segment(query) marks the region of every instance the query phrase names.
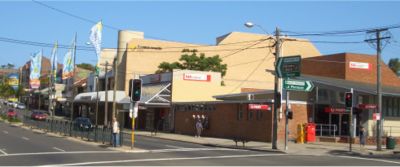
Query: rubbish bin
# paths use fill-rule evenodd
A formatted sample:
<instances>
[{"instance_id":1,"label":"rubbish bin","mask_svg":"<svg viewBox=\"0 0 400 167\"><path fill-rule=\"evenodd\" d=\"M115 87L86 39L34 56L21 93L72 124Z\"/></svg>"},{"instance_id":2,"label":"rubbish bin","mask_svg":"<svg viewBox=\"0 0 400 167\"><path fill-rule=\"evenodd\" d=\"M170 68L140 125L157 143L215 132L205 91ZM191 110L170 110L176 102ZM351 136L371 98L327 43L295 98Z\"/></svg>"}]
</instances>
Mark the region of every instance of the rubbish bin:
<instances>
[{"instance_id":1,"label":"rubbish bin","mask_svg":"<svg viewBox=\"0 0 400 167\"><path fill-rule=\"evenodd\" d=\"M316 140L316 136L315 132L316 130L316 125L313 123L308 123L306 126L306 142L315 142Z\"/></svg>"},{"instance_id":2,"label":"rubbish bin","mask_svg":"<svg viewBox=\"0 0 400 167\"><path fill-rule=\"evenodd\" d=\"M394 149L396 144L396 139L394 137L390 136L386 138L386 149Z\"/></svg>"}]
</instances>

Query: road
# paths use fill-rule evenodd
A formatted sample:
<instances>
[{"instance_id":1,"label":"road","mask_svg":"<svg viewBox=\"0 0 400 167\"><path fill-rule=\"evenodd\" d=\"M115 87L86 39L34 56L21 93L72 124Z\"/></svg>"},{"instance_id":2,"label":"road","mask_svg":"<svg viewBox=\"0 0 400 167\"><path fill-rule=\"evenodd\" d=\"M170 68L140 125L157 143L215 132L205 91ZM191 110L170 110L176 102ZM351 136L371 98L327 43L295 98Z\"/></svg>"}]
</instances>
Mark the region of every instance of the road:
<instances>
[{"instance_id":1,"label":"road","mask_svg":"<svg viewBox=\"0 0 400 167\"><path fill-rule=\"evenodd\" d=\"M313 165L371 165L377 166L390 165L400 165L400 162L389 160L381 160L342 156L316 156L292 155L276 152L254 151L213 147L183 142L165 140L151 137L137 136L136 151L132 152L124 152L108 148L102 145L96 145L91 142L79 141L75 141L62 137L53 136L14 126L0 122L0 165L11 166L17 165L30 166L55 165L76 165L80 166L91 165L101 166L148 165L184 165L188 166L195 165L211 166L227 165L231 166L274 165L302 165L306 166Z\"/></svg>"}]
</instances>

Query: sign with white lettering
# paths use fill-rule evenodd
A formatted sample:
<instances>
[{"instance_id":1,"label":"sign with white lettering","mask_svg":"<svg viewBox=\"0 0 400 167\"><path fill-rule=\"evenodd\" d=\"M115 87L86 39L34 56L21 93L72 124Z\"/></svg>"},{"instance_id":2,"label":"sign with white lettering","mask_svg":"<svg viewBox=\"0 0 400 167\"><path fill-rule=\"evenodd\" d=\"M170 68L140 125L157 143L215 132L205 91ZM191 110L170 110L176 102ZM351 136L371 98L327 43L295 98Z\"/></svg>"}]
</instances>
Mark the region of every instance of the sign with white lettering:
<instances>
[{"instance_id":1,"label":"sign with white lettering","mask_svg":"<svg viewBox=\"0 0 400 167\"><path fill-rule=\"evenodd\" d=\"M249 111L250 110L271 110L271 109L268 105L256 104L248 104Z\"/></svg>"},{"instance_id":2,"label":"sign with white lettering","mask_svg":"<svg viewBox=\"0 0 400 167\"><path fill-rule=\"evenodd\" d=\"M380 113L373 113L373 119L374 121L382 119L381 118L381 117Z\"/></svg>"},{"instance_id":3,"label":"sign with white lettering","mask_svg":"<svg viewBox=\"0 0 400 167\"><path fill-rule=\"evenodd\" d=\"M349 68L354 69L362 69L367 70L371 69L371 65L368 63L358 62L354 62L350 61L349 64Z\"/></svg>"},{"instance_id":4,"label":"sign with white lettering","mask_svg":"<svg viewBox=\"0 0 400 167\"><path fill-rule=\"evenodd\" d=\"M204 81L208 82L211 81L211 75L203 74L183 74L183 80L199 81Z\"/></svg>"}]
</instances>

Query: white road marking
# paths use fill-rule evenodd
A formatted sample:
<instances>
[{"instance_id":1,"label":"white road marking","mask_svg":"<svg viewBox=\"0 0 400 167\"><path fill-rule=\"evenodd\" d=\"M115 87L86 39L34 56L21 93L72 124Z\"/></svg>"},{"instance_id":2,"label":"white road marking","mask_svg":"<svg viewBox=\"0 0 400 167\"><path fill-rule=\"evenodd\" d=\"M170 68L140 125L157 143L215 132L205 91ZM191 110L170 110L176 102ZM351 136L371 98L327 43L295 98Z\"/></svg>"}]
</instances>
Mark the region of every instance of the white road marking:
<instances>
[{"instance_id":1,"label":"white road marking","mask_svg":"<svg viewBox=\"0 0 400 167\"><path fill-rule=\"evenodd\" d=\"M370 158L357 157L349 156L332 156L335 157L339 157L353 159L367 160L371 161L375 161L389 163L400 164L400 162L387 160L382 159Z\"/></svg>"},{"instance_id":2,"label":"white road marking","mask_svg":"<svg viewBox=\"0 0 400 167\"><path fill-rule=\"evenodd\" d=\"M171 145L165 145L166 147L177 148L185 148L183 147L175 146Z\"/></svg>"},{"instance_id":3,"label":"white road marking","mask_svg":"<svg viewBox=\"0 0 400 167\"><path fill-rule=\"evenodd\" d=\"M3 133L8 134L9 132L4 130Z\"/></svg>"},{"instance_id":4,"label":"white road marking","mask_svg":"<svg viewBox=\"0 0 400 167\"><path fill-rule=\"evenodd\" d=\"M131 160L133 159L126 160L106 161L83 162L79 163L58 164L44 165L46 166L81 166L85 165L102 164L120 163L135 162L144 162L165 161L169 161L188 160L192 160L211 159L216 159L233 158L237 158L256 157L275 156L288 155L286 154L256 154L252 155L237 155L217 156L210 156L196 157L176 158L168 158L148 159L139 159Z\"/></svg>"},{"instance_id":5,"label":"white road marking","mask_svg":"<svg viewBox=\"0 0 400 167\"><path fill-rule=\"evenodd\" d=\"M29 140L29 138L23 136L22 139L27 140Z\"/></svg>"},{"instance_id":6,"label":"white road marking","mask_svg":"<svg viewBox=\"0 0 400 167\"><path fill-rule=\"evenodd\" d=\"M62 152L67 152L65 150L55 147L52 148L54 149Z\"/></svg>"},{"instance_id":7,"label":"white road marking","mask_svg":"<svg viewBox=\"0 0 400 167\"><path fill-rule=\"evenodd\" d=\"M44 155L61 154L85 154L102 153L122 153L119 151L72 151L70 152L44 152L28 153L21 153L7 154L8 157L9 156L21 156L38 155ZM0 157L2 157L7 156L5 155L0 155Z\"/></svg>"},{"instance_id":8,"label":"white road marking","mask_svg":"<svg viewBox=\"0 0 400 167\"><path fill-rule=\"evenodd\" d=\"M5 149L0 149L0 152L4 155L9 155L3 150Z\"/></svg>"},{"instance_id":9,"label":"white road marking","mask_svg":"<svg viewBox=\"0 0 400 167\"><path fill-rule=\"evenodd\" d=\"M173 152L182 152L199 151L228 151L226 150L231 151L249 151L247 150L238 149L222 148L176 148L174 149L164 149L150 150L148 151L155 153Z\"/></svg>"}]
</instances>

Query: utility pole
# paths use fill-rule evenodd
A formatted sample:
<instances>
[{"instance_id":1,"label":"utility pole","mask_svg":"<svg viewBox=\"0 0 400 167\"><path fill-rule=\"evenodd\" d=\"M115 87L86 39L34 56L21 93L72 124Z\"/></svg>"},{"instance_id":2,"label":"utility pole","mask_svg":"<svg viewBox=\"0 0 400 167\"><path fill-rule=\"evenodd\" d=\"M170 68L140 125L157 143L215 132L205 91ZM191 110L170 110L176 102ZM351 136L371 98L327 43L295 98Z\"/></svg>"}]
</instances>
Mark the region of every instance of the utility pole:
<instances>
[{"instance_id":1,"label":"utility pole","mask_svg":"<svg viewBox=\"0 0 400 167\"><path fill-rule=\"evenodd\" d=\"M95 122L96 128L98 125L98 113L99 97L99 76L97 73L95 77L96 85L94 86L96 86L95 90L96 88L96 111L95 116L96 114Z\"/></svg>"},{"instance_id":2,"label":"utility pole","mask_svg":"<svg viewBox=\"0 0 400 167\"><path fill-rule=\"evenodd\" d=\"M382 108L382 97L381 78L381 40L385 39L389 39L392 37L388 36L382 37L381 34L383 32L389 32L387 31L388 29L387 28L384 28L380 29L376 29L366 32L370 34L371 34L375 33L375 37L376 38L364 40L367 42L372 42L376 41L377 61L377 109L378 114L379 112L380 118L377 122L376 130L377 134L376 136L377 146L377 151L381 151L382 149L382 140L381 142L382 134L382 124L381 120L383 119Z\"/></svg>"},{"instance_id":3,"label":"utility pole","mask_svg":"<svg viewBox=\"0 0 400 167\"><path fill-rule=\"evenodd\" d=\"M275 74L274 85L274 102L273 121L273 125L272 144L272 149L279 149L277 148L278 122L278 110L277 106L279 105L279 106L281 105L277 103L281 101L277 99L281 97L278 97L278 89L279 79L277 75L278 74ZM275 66L277 66L277 61L280 56L280 47L281 43L280 38L280 31L278 27L276 27L275 36L276 36L275 49Z\"/></svg>"}]
</instances>

